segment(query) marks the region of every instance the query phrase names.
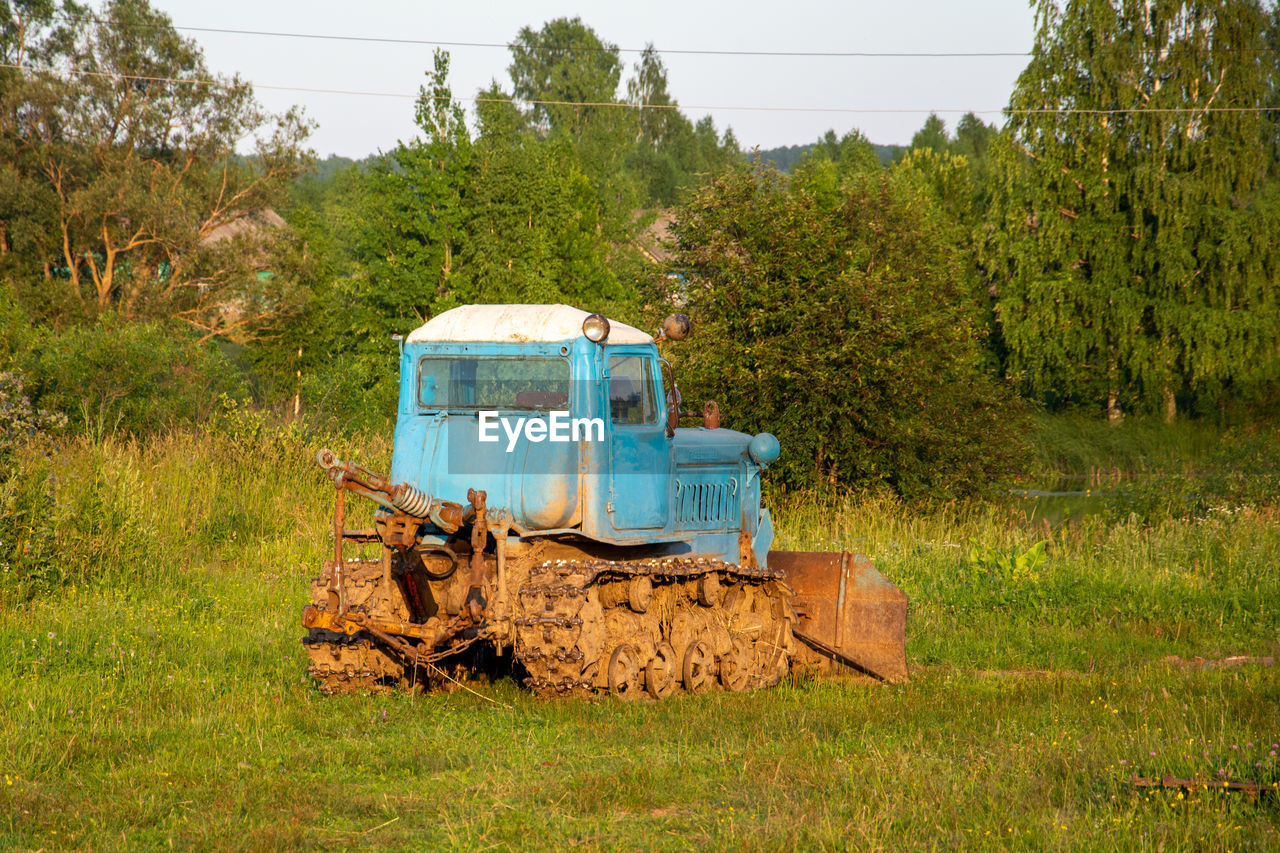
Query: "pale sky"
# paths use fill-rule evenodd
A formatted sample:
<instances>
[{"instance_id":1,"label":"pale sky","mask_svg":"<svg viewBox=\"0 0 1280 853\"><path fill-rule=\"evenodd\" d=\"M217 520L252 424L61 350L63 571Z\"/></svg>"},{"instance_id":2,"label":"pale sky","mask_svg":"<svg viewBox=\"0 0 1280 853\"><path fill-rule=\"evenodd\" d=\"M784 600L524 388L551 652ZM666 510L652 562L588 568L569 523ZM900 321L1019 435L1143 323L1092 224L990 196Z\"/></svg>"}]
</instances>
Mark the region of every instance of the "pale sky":
<instances>
[{"instance_id":1,"label":"pale sky","mask_svg":"<svg viewBox=\"0 0 1280 853\"><path fill-rule=\"evenodd\" d=\"M549 0L497 0L493 2L425 2L305 0L152 0L177 26L447 41L509 43L523 25L537 28L552 18L579 16L605 40L627 50L652 42L660 53L672 49L854 52L1021 52L1031 49L1034 19L1027 0L881 0L875 3L804 0L722 3L661 0L621 3L553 2ZM841 133L857 126L875 143L907 143L931 110L998 110L1004 106L1027 57L956 57L940 58L719 56L664 54L670 90L692 120L711 113L719 130L731 125L744 149L811 143L830 127ZM298 103L319 126L309 142L320 157L333 153L358 158L415 136L412 98L274 91L263 87L269 85L414 95L431 65L432 47L183 31L200 43L212 71L238 74L255 84L259 101L275 112ZM470 97L496 77L509 92L509 53L503 48L453 47L450 82L455 96ZM772 112L706 108L732 106L913 110L907 113ZM638 54L625 52L622 92ZM943 113L950 128L961 113Z\"/></svg>"}]
</instances>

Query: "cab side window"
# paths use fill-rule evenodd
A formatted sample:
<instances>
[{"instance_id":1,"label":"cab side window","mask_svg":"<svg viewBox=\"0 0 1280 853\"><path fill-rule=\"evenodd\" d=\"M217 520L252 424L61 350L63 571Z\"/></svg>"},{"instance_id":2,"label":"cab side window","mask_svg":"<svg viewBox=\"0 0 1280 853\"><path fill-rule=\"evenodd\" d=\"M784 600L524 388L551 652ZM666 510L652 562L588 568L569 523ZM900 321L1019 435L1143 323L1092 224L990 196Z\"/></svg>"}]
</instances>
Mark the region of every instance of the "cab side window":
<instances>
[{"instance_id":1,"label":"cab side window","mask_svg":"<svg viewBox=\"0 0 1280 853\"><path fill-rule=\"evenodd\" d=\"M640 425L655 424L659 421L650 359L640 356L611 356L609 363L609 388L611 420L616 425Z\"/></svg>"}]
</instances>

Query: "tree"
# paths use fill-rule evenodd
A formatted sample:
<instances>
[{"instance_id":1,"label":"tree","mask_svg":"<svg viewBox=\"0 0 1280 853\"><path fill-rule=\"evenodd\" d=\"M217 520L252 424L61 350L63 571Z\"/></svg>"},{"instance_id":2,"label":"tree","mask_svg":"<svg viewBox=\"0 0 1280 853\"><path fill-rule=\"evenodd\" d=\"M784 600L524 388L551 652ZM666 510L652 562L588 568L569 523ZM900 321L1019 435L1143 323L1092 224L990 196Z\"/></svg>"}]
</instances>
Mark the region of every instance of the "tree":
<instances>
[{"instance_id":1,"label":"tree","mask_svg":"<svg viewBox=\"0 0 1280 853\"><path fill-rule=\"evenodd\" d=\"M954 137L949 135L945 123L938 115L931 113L920 130L914 134L910 147L900 155L898 159L906 155L908 151L927 151L937 155L955 155L964 157L968 162L969 170L974 179L975 193L979 196L983 196L988 172L988 153L992 141L998 133L996 126L986 124L972 111L963 115L957 125Z\"/></svg>"},{"instance_id":2,"label":"tree","mask_svg":"<svg viewBox=\"0 0 1280 853\"><path fill-rule=\"evenodd\" d=\"M511 46L512 62L509 68L515 98L536 102L529 107L535 123L545 134L558 133L578 137L591 132L600 124L611 126L616 117L626 112L615 107L598 105L616 103L622 68L616 45L604 42L578 18L552 20L536 31L529 27L522 28Z\"/></svg>"},{"instance_id":3,"label":"tree","mask_svg":"<svg viewBox=\"0 0 1280 853\"><path fill-rule=\"evenodd\" d=\"M617 98L623 68L616 45L604 41L578 17L551 20L536 31L529 27L522 28L510 47L512 59L509 69L514 99L532 102L527 111L529 125L547 139L565 142L573 148L583 173L590 179L604 205L601 211L600 227L610 242L625 243L633 229L633 211L640 202L639 190L625 163L637 134L638 118Z\"/></svg>"},{"instance_id":4,"label":"tree","mask_svg":"<svg viewBox=\"0 0 1280 853\"><path fill-rule=\"evenodd\" d=\"M841 176L860 173L873 173L882 170L881 161L874 148L863 133L855 128L838 138L833 129L829 129L818 141L812 149L800 157L795 169L798 173L817 162L829 162L835 167L835 171Z\"/></svg>"},{"instance_id":5,"label":"tree","mask_svg":"<svg viewBox=\"0 0 1280 853\"><path fill-rule=\"evenodd\" d=\"M700 165L693 142L693 124L678 110L676 100L669 94L665 67L653 46L649 43L634 67L634 76L627 81L627 102L638 109L637 134L633 152L627 158L627 168L636 175L647 201L661 205L673 205L680 191L691 184Z\"/></svg>"},{"instance_id":6,"label":"tree","mask_svg":"<svg viewBox=\"0 0 1280 853\"><path fill-rule=\"evenodd\" d=\"M722 135L717 132L714 121L711 116L705 115L694 124L693 141L694 153L686 162L692 163L691 171L712 173L741 161L741 149L731 128L726 128Z\"/></svg>"},{"instance_id":7,"label":"tree","mask_svg":"<svg viewBox=\"0 0 1280 853\"><path fill-rule=\"evenodd\" d=\"M952 142L947 132L945 122L935 113L930 113L921 129L913 135L910 147L914 149L928 149L940 154L949 151Z\"/></svg>"},{"instance_id":8,"label":"tree","mask_svg":"<svg viewBox=\"0 0 1280 853\"><path fill-rule=\"evenodd\" d=\"M719 135L711 118L707 115L695 127L678 108L677 101L669 94L665 67L653 46L649 44L634 67L634 77L627 82L628 102L640 107L638 133L635 149L628 159L627 166L637 177L650 203L666 206L674 204L682 192L691 188L706 177L741 159L741 151L731 128Z\"/></svg>"},{"instance_id":9,"label":"tree","mask_svg":"<svg viewBox=\"0 0 1280 853\"><path fill-rule=\"evenodd\" d=\"M1009 122L994 149L997 195L992 211L988 267L999 285L998 315L1009 350L1007 369L1029 391L1052 401L1099 401L1114 421L1124 409L1160 409L1172 419L1179 399L1204 407L1264 386L1280 369L1280 318L1276 301L1280 248L1269 236L1278 232L1272 132L1260 111L1270 98L1267 63L1240 58L1265 56L1266 16L1255 0L1156 4L1071 0L1063 5L1044 0L1038 4L1034 53L1011 98Z\"/></svg>"},{"instance_id":10,"label":"tree","mask_svg":"<svg viewBox=\"0 0 1280 853\"><path fill-rule=\"evenodd\" d=\"M460 259L459 279L451 295L455 303L554 303L588 304L617 296L617 280L605 260L605 251L597 236L600 205L593 184L576 163L572 149L561 143L550 144L524 138L485 137L477 145L476 169L469 188L466 234Z\"/></svg>"},{"instance_id":11,"label":"tree","mask_svg":"<svg viewBox=\"0 0 1280 853\"><path fill-rule=\"evenodd\" d=\"M936 151L930 148L913 148L907 150L891 170L898 180L910 183L923 193L929 196L959 232L968 232L975 226L979 215L975 207L975 186L968 158L955 154ZM967 243L967 233L963 236L957 235L958 241Z\"/></svg>"},{"instance_id":12,"label":"tree","mask_svg":"<svg viewBox=\"0 0 1280 853\"><path fill-rule=\"evenodd\" d=\"M450 62L447 52L438 51L414 109L419 134L369 165L367 174L354 173L341 201L356 212L344 226L359 231L353 246L353 263L320 288L305 323L314 373L312 400L324 399L330 409L351 420L393 410L396 388L395 374L387 370L391 335L408 331L438 313L465 304L567 301L586 306L619 297L617 278L606 259L614 249L600 234L601 199L568 140L530 132L525 117L496 83L480 93L477 135L473 136L448 81ZM283 339L270 360L274 366L303 341L296 335Z\"/></svg>"},{"instance_id":13,"label":"tree","mask_svg":"<svg viewBox=\"0 0 1280 853\"><path fill-rule=\"evenodd\" d=\"M494 79L488 89L482 90L477 94L477 108L478 136L491 138L502 137L513 139L529 130L527 116L520 111L510 95L503 91L499 83Z\"/></svg>"},{"instance_id":14,"label":"tree","mask_svg":"<svg viewBox=\"0 0 1280 853\"><path fill-rule=\"evenodd\" d=\"M528 133L521 114L495 84L481 94L478 136L473 139L448 83L449 55L438 50L427 83L420 90L414 117L421 135L398 146L385 160L374 164L356 203L362 209L357 258L364 271L343 285L362 319L347 345L381 355L387 338L456 305L489 302L533 302L590 299L617 286L603 261L606 245L598 237L601 201L567 140L550 141Z\"/></svg>"},{"instance_id":15,"label":"tree","mask_svg":"<svg viewBox=\"0 0 1280 853\"><path fill-rule=\"evenodd\" d=\"M1270 60L1267 64L1269 73L1269 104L1280 104L1280 3L1273 3L1270 7L1269 19L1266 24L1265 40ZM1271 110L1266 113L1266 119L1271 129L1271 136L1273 143L1273 160L1280 161L1280 110Z\"/></svg>"},{"instance_id":16,"label":"tree","mask_svg":"<svg viewBox=\"0 0 1280 853\"><path fill-rule=\"evenodd\" d=\"M689 133L692 129L691 123L678 109L678 104L668 91L666 68L651 42L646 47L634 68L634 77L627 82L627 102L639 108L639 140L642 144L661 149L670 145L676 137Z\"/></svg>"},{"instance_id":17,"label":"tree","mask_svg":"<svg viewBox=\"0 0 1280 853\"><path fill-rule=\"evenodd\" d=\"M997 127L985 123L972 112L967 112L958 122L954 141L951 147L952 153L964 156L972 162L979 162L985 159L991 143L998 132Z\"/></svg>"},{"instance_id":18,"label":"tree","mask_svg":"<svg viewBox=\"0 0 1280 853\"><path fill-rule=\"evenodd\" d=\"M964 157L968 163L974 186L974 193L978 203L985 207L989 199L990 157L991 146L999 131L995 125L985 123L973 113L969 112L964 115L957 124L955 138L949 149L952 154Z\"/></svg>"},{"instance_id":19,"label":"tree","mask_svg":"<svg viewBox=\"0 0 1280 853\"><path fill-rule=\"evenodd\" d=\"M403 333L458 302L459 287L466 291L467 276L459 274L459 256L465 243L470 211L468 200L475 169L475 149L461 105L454 99L448 80L450 56L437 49L425 84L420 86L414 114L420 135L370 163L366 175L356 176L346 193L346 202L357 214L347 225L354 232L352 269L323 288L311 310L313 334L327 343L310 347L331 361L333 353L344 353L346 365L316 365L331 385L344 387L350 394L365 393L374 400L395 400L394 376L385 371L391 334Z\"/></svg>"},{"instance_id":20,"label":"tree","mask_svg":"<svg viewBox=\"0 0 1280 853\"><path fill-rule=\"evenodd\" d=\"M355 399L389 405L396 389L386 370L390 335L413 327L440 312L467 303L560 301L626 313L636 299L642 255L632 237L653 213L636 211L649 203L669 204L706 174L742 157L731 131L719 133L709 116L692 126L668 90L665 67L652 47L641 56L627 85L629 103L668 107L644 112L644 122L616 96L621 70L614 50L578 20L561 20L522 30L513 47L510 92L497 79L478 93L473 134L448 83L449 56L439 51L414 108L418 135L359 168L343 172L326 191L307 190L315 208L289 210L290 224L320 259L300 262L313 282L304 322L280 332L256 359L291 390L300 348L304 371L312 371L314 391L336 409ZM574 99L571 104L520 103L529 97L536 101ZM343 417L361 416L352 405Z\"/></svg>"},{"instance_id":21,"label":"tree","mask_svg":"<svg viewBox=\"0 0 1280 853\"><path fill-rule=\"evenodd\" d=\"M938 210L915 187L879 170L840 177L833 162L823 159L788 181L772 168L740 166L723 173L680 210L675 228L679 242L678 266L688 271L689 306L702 344L673 352L688 399L718 399L727 426L749 432L768 430L780 436L784 450L774 479L792 487L820 483L843 486L886 485L908 496L983 490L1012 469L1022 451L1020 410L1010 393L985 373L977 308L966 292L960 255Z\"/></svg>"},{"instance_id":22,"label":"tree","mask_svg":"<svg viewBox=\"0 0 1280 853\"><path fill-rule=\"evenodd\" d=\"M151 9L146 0L112 0L90 23L67 24L67 17L83 13L79 6L38 3L6 8L5 55L31 60L25 69L5 74L0 91L0 143L8 166L0 174L0 198L17 202L18 215L0 214L5 240L14 251L9 274L22 281L39 280L37 302L90 314L117 309L127 316L176 317L211 335L240 335L289 304L281 287L265 285L253 272L265 241L259 229L245 228L240 239L216 239L215 232L279 200L308 160L299 147L310 129L296 112L270 117L256 104L248 84L236 78L213 80L197 45L175 32L168 17ZM256 150L249 158L236 155L236 143L256 136Z\"/></svg>"}]
</instances>

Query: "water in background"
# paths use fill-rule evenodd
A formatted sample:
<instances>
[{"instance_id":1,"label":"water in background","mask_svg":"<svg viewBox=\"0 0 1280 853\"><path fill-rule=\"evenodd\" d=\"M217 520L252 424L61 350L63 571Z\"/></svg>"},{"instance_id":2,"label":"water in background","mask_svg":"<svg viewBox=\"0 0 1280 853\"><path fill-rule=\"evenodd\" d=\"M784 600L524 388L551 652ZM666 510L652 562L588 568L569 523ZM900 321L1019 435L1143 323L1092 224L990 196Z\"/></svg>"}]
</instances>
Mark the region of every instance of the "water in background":
<instances>
[{"instance_id":1,"label":"water in background","mask_svg":"<svg viewBox=\"0 0 1280 853\"><path fill-rule=\"evenodd\" d=\"M1080 488L1080 480L1063 479L1054 482L1042 484L1038 488L1012 489L1011 493L1032 522L1047 521L1052 527L1067 521L1104 512L1119 495L1113 484L1107 484L1100 488Z\"/></svg>"}]
</instances>

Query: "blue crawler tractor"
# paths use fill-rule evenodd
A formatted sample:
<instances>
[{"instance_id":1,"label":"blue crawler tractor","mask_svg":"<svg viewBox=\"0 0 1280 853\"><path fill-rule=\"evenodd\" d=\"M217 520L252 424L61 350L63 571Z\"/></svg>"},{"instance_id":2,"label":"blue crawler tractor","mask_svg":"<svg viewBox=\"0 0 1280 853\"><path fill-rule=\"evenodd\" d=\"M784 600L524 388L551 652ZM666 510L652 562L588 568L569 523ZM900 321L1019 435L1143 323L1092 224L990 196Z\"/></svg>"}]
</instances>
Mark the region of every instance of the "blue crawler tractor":
<instances>
[{"instance_id":1,"label":"blue crawler tractor","mask_svg":"<svg viewBox=\"0 0 1280 853\"><path fill-rule=\"evenodd\" d=\"M697 426L681 427L680 395L656 342L686 337L689 319L673 314L655 336L564 305L482 305L446 311L408 335L401 345L399 404L390 474L384 476L322 450L317 459L336 488L333 559L325 563L302 616L311 674L326 692L438 686L477 671L509 671L533 692L551 696L609 693L622 698L769 686L796 672L841 672L889 680L904 680L906 597L861 555L774 551L771 513L761 506L760 476L781 450L768 432L752 436L720 427L717 405L705 403ZM345 500L349 492L377 503L372 529L347 529ZM380 557L349 558L343 553L361 545L380 546Z\"/></svg>"}]
</instances>

